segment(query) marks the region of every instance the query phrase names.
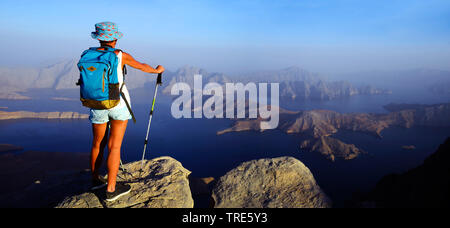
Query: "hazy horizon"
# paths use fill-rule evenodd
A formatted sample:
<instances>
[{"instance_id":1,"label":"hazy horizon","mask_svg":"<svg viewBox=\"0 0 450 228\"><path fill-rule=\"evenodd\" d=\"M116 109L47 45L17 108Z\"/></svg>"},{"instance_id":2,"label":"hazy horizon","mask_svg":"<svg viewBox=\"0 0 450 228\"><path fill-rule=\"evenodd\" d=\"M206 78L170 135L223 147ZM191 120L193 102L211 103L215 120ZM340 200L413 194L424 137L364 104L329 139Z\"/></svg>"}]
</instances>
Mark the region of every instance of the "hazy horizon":
<instances>
[{"instance_id":1,"label":"hazy horizon","mask_svg":"<svg viewBox=\"0 0 450 228\"><path fill-rule=\"evenodd\" d=\"M64 59L77 59L83 50L91 46L97 46L97 42L90 37L96 22L112 21L117 23L124 36L118 43L118 47L134 55L136 59L154 65L161 64L172 70L185 65L197 66L212 72L221 72L232 75L263 70L273 70L296 66L325 75L377 70L402 70L422 68L444 70L450 70L450 19L450 2L442 0L420 1L416 0L378 1L369 3L354 0L317 2L313 1L292 2L288 1L240 1L214 2L200 0L191 2L179 1L135 1L119 7L105 1L90 2L86 1L66 2L1 1L0 6L0 24L2 30L0 38L3 54L0 58L0 66L40 66ZM96 11L101 6L102 12Z\"/></svg>"}]
</instances>

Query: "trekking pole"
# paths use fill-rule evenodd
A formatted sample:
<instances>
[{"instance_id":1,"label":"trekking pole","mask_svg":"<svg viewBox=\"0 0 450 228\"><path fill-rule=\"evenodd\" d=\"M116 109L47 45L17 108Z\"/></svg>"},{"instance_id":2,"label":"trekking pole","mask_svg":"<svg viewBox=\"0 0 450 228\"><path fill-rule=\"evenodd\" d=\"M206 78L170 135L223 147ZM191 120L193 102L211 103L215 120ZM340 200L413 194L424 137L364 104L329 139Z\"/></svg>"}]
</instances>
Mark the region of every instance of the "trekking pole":
<instances>
[{"instance_id":1,"label":"trekking pole","mask_svg":"<svg viewBox=\"0 0 450 228\"><path fill-rule=\"evenodd\" d=\"M158 87L162 85L162 73L159 73L157 78L154 95L153 99L152 104L151 110L149 116L149 121L147 129L146 137L145 139L144 146L141 163L141 167L140 171L144 170L143 169L145 156L146 150L148 143L148 139L150 128L154 110L155 102L157 94L158 88Z\"/></svg>"}]
</instances>

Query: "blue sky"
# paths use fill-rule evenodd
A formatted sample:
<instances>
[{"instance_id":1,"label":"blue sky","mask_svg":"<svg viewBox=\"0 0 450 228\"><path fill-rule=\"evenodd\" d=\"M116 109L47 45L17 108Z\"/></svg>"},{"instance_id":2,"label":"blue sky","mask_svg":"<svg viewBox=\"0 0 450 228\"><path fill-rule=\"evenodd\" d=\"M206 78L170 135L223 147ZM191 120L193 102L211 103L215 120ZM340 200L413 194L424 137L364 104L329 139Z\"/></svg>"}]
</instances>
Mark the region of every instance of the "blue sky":
<instances>
[{"instance_id":1,"label":"blue sky","mask_svg":"<svg viewBox=\"0 0 450 228\"><path fill-rule=\"evenodd\" d=\"M338 0L295 1L291 0L265 1L250 0L244 1L194 1L62 1L16 1L2 0L0 4L0 38L3 54L0 58L0 65L33 65L64 58L76 58L83 49L97 44L89 36L96 22L112 21L117 23L124 36L118 46L134 55L138 59L154 64L163 64L173 69L186 64L200 66L212 71L236 72L263 69L273 69L296 65L320 72L343 72L384 68L389 69L423 67L448 69L450 53L450 0L384 0L372 1Z\"/></svg>"}]
</instances>

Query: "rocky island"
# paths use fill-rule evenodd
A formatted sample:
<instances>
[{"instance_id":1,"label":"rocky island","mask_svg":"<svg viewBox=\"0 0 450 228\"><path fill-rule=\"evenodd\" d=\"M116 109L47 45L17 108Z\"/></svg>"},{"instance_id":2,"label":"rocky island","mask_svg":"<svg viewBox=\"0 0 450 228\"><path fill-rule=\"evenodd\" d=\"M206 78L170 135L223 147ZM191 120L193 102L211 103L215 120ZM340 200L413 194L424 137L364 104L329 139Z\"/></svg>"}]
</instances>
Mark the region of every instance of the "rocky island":
<instances>
[{"instance_id":1,"label":"rocky island","mask_svg":"<svg viewBox=\"0 0 450 228\"><path fill-rule=\"evenodd\" d=\"M335 161L337 157L346 160L350 160L355 158L362 154L367 153L360 149L353 144L347 144L339 140L332 137L322 136L318 138L314 138L302 141L300 148L308 150L317 152L321 154L331 161Z\"/></svg>"},{"instance_id":2,"label":"rocky island","mask_svg":"<svg viewBox=\"0 0 450 228\"><path fill-rule=\"evenodd\" d=\"M416 146L412 145L406 145L402 146L402 149L407 150L415 150L416 148Z\"/></svg>"},{"instance_id":3,"label":"rocky island","mask_svg":"<svg viewBox=\"0 0 450 228\"><path fill-rule=\"evenodd\" d=\"M364 152L352 144L348 144L333 137L339 130L346 130L365 133L380 137L383 130L392 126L396 126L408 128L415 126L441 127L450 126L450 103L445 104L423 105L389 104L387 108L394 111L387 114L355 113L340 113L328 110L291 111L280 109L280 120L278 129L288 134L293 134L298 135L301 140L300 147L306 149L323 154L333 162L336 158L353 159ZM238 120L229 128L216 132L219 135L231 132L248 131L261 131L260 126L262 119L253 119L249 120Z\"/></svg>"}]
</instances>

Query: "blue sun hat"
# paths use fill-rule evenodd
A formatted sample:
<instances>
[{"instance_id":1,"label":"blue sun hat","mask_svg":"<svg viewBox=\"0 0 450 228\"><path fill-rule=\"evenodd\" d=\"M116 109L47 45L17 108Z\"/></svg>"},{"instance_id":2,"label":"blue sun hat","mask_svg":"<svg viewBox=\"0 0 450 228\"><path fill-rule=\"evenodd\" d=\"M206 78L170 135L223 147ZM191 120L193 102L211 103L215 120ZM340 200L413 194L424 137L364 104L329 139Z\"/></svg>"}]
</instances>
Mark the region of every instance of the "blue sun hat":
<instances>
[{"instance_id":1,"label":"blue sun hat","mask_svg":"<svg viewBox=\"0 0 450 228\"><path fill-rule=\"evenodd\" d=\"M115 23L111 22L103 22L95 24L95 27L96 31L91 33L92 38L95 39L102 41L113 41L121 38L123 35L122 33L118 31L118 27Z\"/></svg>"}]
</instances>

